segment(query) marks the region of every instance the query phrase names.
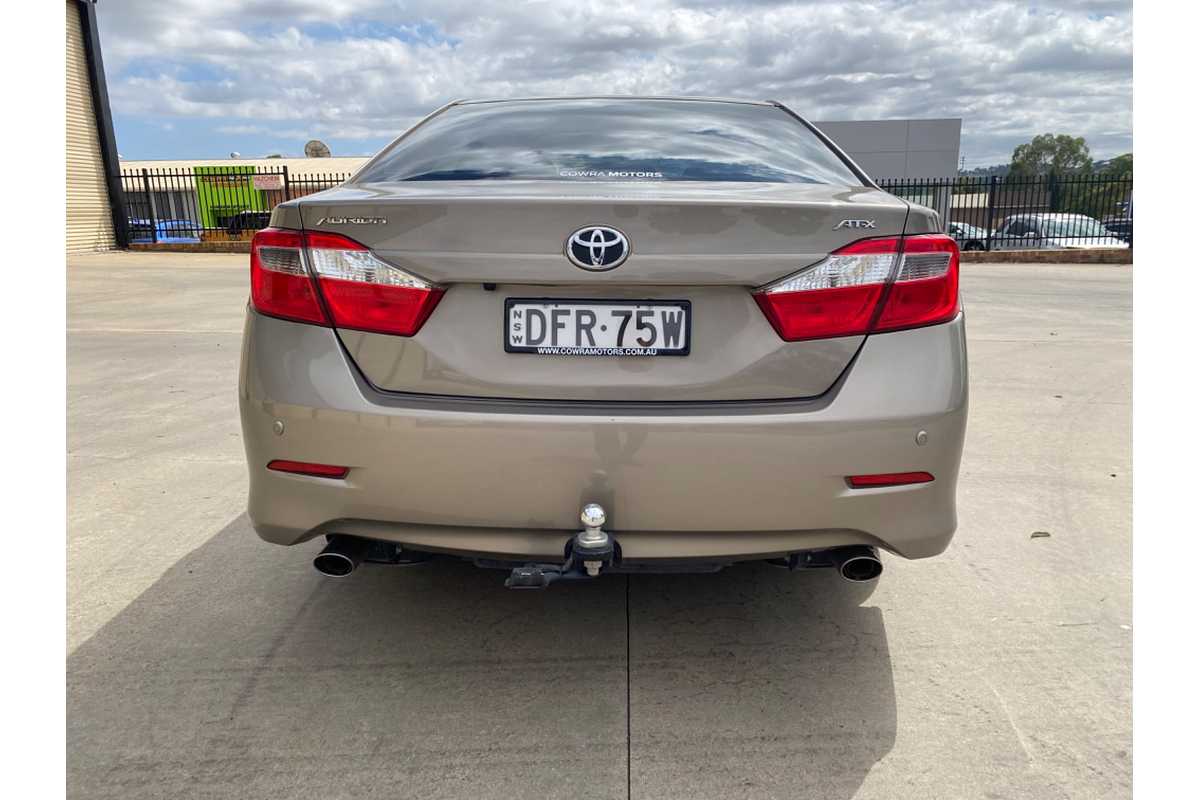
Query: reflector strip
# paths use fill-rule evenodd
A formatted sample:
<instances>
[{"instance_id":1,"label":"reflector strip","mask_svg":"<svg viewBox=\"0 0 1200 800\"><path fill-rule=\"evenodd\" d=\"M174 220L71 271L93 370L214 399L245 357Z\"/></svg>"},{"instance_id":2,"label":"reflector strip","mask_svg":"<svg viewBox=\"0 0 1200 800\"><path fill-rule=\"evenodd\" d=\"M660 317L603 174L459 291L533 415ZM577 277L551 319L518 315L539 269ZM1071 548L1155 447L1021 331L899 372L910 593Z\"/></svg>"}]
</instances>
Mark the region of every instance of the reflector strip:
<instances>
[{"instance_id":1,"label":"reflector strip","mask_svg":"<svg viewBox=\"0 0 1200 800\"><path fill-rule=\"evenodd\" d=\"M934 480L934 476L927 472L905 472L901 473L892 473L852 476L848 476L846 479L851 488L869 488L917 484L930 482Z\"/></svg>"},{"instance_id":2,"label":"reflector strip","mask_svg":"<svg viewBox=\"0 0 1200 800\"><path fill-rule=\"evenodd\" d=\"M340 479L345 478L349 471L348 467L306 462L302 462L287 460L273 460L266 465L269 470L309 476Z\"/></svg>"}]
</instances>

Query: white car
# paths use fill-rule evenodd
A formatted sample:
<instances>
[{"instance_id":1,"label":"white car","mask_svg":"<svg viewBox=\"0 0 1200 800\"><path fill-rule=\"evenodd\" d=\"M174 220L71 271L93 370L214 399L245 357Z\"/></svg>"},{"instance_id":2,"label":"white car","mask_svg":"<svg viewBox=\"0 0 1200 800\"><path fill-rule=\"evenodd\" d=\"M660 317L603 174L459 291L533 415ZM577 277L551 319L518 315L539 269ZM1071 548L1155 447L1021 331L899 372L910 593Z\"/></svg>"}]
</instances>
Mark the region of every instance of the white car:
<instances>
[{"instance_id":1,"label":"white car","mask_svg":"<svg viewBox=\"0 0 1200 800\"><path fill-rule=\"evenodd\" d=\"M1015 215L1007 218L996 231L992 244L992 250L1072 249L1129 248L1128 244L1115 236L1097 220L1085 215L1061 213L1034 213Z\"/></svg>"},{"instance_id":2,"label":"white car","mask_svg":"<svg viewBox=\"0 0 1200 800\"><path fill-rule=\"evenodd\" d=\"M953 237L962 251L980 251L988 249L988 241L991 234L988 230L963 222L953 221L947 224L947 233Z\"/></svg>"}]
</instances>

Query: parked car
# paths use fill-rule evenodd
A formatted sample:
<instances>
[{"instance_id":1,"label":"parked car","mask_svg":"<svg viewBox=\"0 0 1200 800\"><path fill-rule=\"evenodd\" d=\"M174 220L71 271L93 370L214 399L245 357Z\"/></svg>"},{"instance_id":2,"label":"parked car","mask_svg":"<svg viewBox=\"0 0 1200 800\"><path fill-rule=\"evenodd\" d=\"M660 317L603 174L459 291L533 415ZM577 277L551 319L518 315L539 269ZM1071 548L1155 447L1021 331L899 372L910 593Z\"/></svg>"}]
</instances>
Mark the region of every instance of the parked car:
<instances>
[{"instance_id":1,"label":"parked car","mask_svg":"<svg viewBox=\"0 0 1200 800\"><path fill-rule=\"evenodd\" d=\"M979 251L986 250L988 246L989 231L963 222L952 222L948 223L948 232L958 244L960 249L966 251Z\"/></svg>"},{"instance_id":2,"label":"parked car","mask_svg":"<svg viewBox=\"0 0 1200 800\"><path fill-rule=\"evenodd\" d=\"M227 233L231 236L238 236L246 231L255 231L269 226L270 211L247 211L240 212L231 216L225 225Z\"/></svg>"},{"instance_id":3,"label":"parked car","mask_svg":"<svg viewBox=\"0 0 1200 800\"><path fill-rule=\"evenodd\" d=\"M166 220L159 220L153 223L147 219L134 218L128 221L131 243L145 243L180 244L197 243L201 241L200 236L201 229L198 224L189 220L170 219ZM152 231L157 231L157 237L153 235Z\"/></svg>"},{"instance_id":4,"label":"parked car","mask_svg":"<svg viewBox=\"0 0 1200 800\"><path fill-rule=\"evenodd\" d=\"M711 571L738 561L769 560L792 569L834 568L849 581L873 581L882 571L878 547L912 560L945 550L956 527L956 486L967 413L967 362L959 289L959 250L934 211L884 192L819 131L779 103L655 98L571 98L452 103L421 121L339 187L282 203L254 238L238 400L250 477L249 516L260 538L282 545L325 540L314 566L325 575L348 576L363 562L411 563L441 552L508 570L507 586L529 588L623 571Z\"/></svg>"},{"instance_id":5,"label":"parked car","mask_svg":"<svg viewBox=\"0 0 1200 800\"><path fill-rule=\"evenodd\" d=\"M1031 213L1011 216L1004 220L993 236L992 250L1063 249L1128 248L1128 244L1115 236L1098 221L1085 215L1061 213Z\"/></svg>"},{"instance_id":6,"label":"parked car","mask_svg":"<svg viewBox=\"0 0 1200 800\"><path fill-rule=\"evenodd\" d=\"M1104 221L1104 227L1113 235L1131 246L1133 238L1133 223L1132 218L1122 217L1120 218L1109 218Z\"/></svg>"}]
</instances>

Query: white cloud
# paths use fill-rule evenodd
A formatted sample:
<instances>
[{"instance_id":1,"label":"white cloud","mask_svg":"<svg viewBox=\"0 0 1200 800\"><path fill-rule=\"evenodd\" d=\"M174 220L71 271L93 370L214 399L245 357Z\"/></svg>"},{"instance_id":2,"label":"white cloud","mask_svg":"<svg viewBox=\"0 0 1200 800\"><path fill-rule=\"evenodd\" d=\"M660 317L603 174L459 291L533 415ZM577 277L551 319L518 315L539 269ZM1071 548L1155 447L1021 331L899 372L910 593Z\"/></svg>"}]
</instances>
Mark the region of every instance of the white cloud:
<instances>
[{"instance_id":1,"label":"white cloud","mask_svg":"<svg viewBox=\"0 0 1200 800\"><path fill-rule=\"evenodd\" d=\"M1127 149L1131 136L1131 14L1128 2L1058 2L1052 10L1011 2L877 0L857 3L743 1L591 0L494 4L417 0L402 5L374 0L207 0L203 3L163 3L158 0L108 0L98 5L112 103L119 114L251 121L272 135L303 129L334 138L359 139L394 136L422 115L452 98L601 93L689 94L780 99L812 119L964 117L964 154L975 165L1006 160L1014 145L1044 131L1085 135L1099 152Z\"/></svg>"}]
</instances>

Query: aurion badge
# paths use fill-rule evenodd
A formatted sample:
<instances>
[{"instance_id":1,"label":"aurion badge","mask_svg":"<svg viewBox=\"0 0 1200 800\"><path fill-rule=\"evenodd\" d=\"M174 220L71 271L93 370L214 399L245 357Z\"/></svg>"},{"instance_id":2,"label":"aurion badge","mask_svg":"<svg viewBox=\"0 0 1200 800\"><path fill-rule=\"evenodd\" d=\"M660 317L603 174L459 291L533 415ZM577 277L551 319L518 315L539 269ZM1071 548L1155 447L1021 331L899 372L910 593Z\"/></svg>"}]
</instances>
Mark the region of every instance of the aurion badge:
<instances>
[{"instance_id":1,"label":"aurion badge","mask_svg":"<svg viewBox=\"0 0 1200 800\"><path fill-rule=\"evenodd\" d=\"M570 261L580 268L591 271L604 271L613 269L621 265L630 253L629 241L622 233L614 228L602 226L588 226L577 230L568 237L565 247L565 252Z\"/></svg>"}]
</instances>

